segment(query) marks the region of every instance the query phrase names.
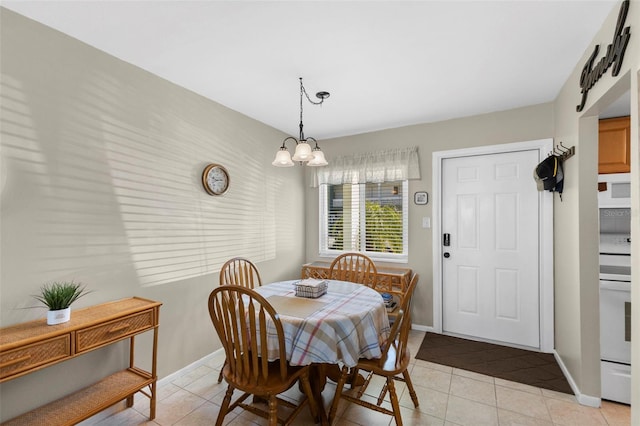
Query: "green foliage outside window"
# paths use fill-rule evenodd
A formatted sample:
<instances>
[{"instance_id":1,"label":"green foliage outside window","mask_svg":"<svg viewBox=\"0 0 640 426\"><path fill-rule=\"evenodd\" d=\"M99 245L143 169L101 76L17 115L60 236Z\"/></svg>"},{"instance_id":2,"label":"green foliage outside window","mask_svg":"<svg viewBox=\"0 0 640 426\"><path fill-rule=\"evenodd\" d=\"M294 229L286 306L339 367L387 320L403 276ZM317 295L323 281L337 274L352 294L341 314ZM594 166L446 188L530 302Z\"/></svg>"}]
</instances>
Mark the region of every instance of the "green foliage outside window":
<instances>
[{"instance_id":1,"label":"green foliage outside window","mask_svg":"<svg viewBox=\"0 0 640 426\"><path fill-rule=\"evenodd\" d=\"M394 205L381 205L375 202L366 201L365 205L366 211L366 221L365 225L366 239L366 251L373 252L402 253L403 247L402 235L403 219L402 214ZM341 215L331 223L329 230L329 236L332 242L330 248L334 250L344 250L344 237L343 216ZM360 250L359 245L359 236L356 244L357 250Z\"/></svg>"},{"instance_id":2,"label":"green foliage outside window","mask_svg":"<svg viewBox=\"0 0 640 426\"><path fill-rule=\"evenodd\" d=\"M392 205L381 205L377 203L366 201L366 250L374 252L402 253L403 246L402 237L402 231L403 221L402 214Z\"/></svg>"}]
</instances>

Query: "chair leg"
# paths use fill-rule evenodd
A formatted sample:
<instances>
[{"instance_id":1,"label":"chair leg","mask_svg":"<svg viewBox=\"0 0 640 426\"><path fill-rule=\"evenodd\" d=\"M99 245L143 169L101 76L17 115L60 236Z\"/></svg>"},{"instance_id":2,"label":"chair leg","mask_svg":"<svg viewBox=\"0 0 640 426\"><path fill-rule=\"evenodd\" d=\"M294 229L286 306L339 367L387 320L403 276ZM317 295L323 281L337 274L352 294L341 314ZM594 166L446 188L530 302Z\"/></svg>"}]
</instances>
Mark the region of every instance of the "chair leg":
<instances>
[{"instance_id":1,"label":"chair leg","mask_svg":"<svg viewBox=\"0 0 640 426\"><path fill-rule=\"evenodd\" d=\"M303 375L300 379L304 392L307 397L310 411L312 418L322 421L322 419L318 419L318 412L317 403L322 403L322 401L316 401L313 394L309 380L308 375Z\"/></svg>"},{"instance_id":2,"label":"chair leg","mask_svg":"<svg viewBox=\"0 0 640 426\"><path fill-rule=\"evenodd\" d=\"M353 367L349 375L349 379L348 381L350 385L350 388L353 389L358 386L359 373L359 369L357 367Z\"/></svg>"},{"instance_id":3,"label":"chair leg","mask_svg":"<svg viewBox=\"0 0 640 426\"><path fill-rule=\"evenodd\" d=\"M222 426L225 417L228 411L232 395L234 390L233 386L229 385L225 394L216 422L216 426Z\"/></svg>"},{"instance_id":4,"label":"chair leg","mask_svg":"<svg viewBox=\"0 0 640 426\"><path fill-rule=\"evenodd\" d=\"M348 370L349 370L347 366L343 366L341 375L336 387L335 393L330 410L329 415L329 424L332 424L335 419L337 412L338 405L342 394L343 388L348 377Z\"/></svg>"},{"instance_id":5,"label":"chair leg","mask_svg":"<svg viewBox=\"0 0 640 426\"><path fill-rule=\"evenodd\" d=\"M407 385L410 395L416 409L420 405L409 374L407 370L402 371L403 377L394 376L394 379L404 381ZM377 405L381 404L388 390L387 382L385 383L382 389L377 401Z\"/></svg>"},{"instance_id":6,"label":"chair leg","mask_svg":"<svg viewBox=\"0 0 640 426\"><path fill-rule=\"evenodd\" d=\"M388 386L387 382L385 382L382 388L377 401L377 405L380 406L383 401L386 394L388 390Z\"/></svg>"},{"instance_id":7,"label":"chair leg","mask_svg":"<svg viewBox=\"0 0 640 426\"><path fill-rule=\"evenodd\" d=\"M409 373L406 369L402 374L403 374L404 380L406 384L408 389L415 408L418 408L419 404L418 398L413 386Z\"/></svg>"},{"instance_id":8,"label":"chair leg","mask_svg":"<svg viewBox=\"0 0 640 426\"><path fill-rule=\"evenodd\" d=\"M277 409L277 396L275 395L270 395L269 398L268 409L269 407L269 417L268 422L269 426L277 426L278 424Z\"/></svg>"},{"instance_id":9,"label":"chair leg","mask_svg":"<svg viewBox=\"0 0 640 426\"><path fill-rule=\"evenodd\" d=\"M360 399L366 390L373 376L373 371L370 371L365 380L363 384L357 393L357 398Z\"/></svg>"},{"instance_id":10,"label":"chair leg","mask_svg":"<svg viewBox=\"0 0 640 426\"><path fill-rule=\"evenodd\" d=\"M227 361L225 357L225 360L222 366L221 367L220 372L218 378L218 383L221 383L223 378L223 374L224 366L225 368Z\"/></svg>"},{"instance_id":11,"label":"chair leg","mask_svg":"<svg viewBox=\"0 0 640 426\"><path fill-rule=\"evenodd\" d=\"M387 377L387 386L390 396L393 413L395 421L397 426L402 426L402 420L397 396L393 377Z\"/></svg>"}]
</instances>

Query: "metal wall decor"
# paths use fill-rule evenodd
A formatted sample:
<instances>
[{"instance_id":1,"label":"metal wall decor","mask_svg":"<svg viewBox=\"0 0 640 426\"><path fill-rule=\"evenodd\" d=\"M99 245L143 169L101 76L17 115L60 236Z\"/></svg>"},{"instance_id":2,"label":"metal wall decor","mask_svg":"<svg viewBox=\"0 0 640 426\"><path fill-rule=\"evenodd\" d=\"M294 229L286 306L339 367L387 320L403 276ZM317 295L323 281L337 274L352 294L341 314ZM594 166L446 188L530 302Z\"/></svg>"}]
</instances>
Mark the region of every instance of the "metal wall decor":
<instances>
[{"instance_id":1,"label":"metal wall decor","mask_svg":"<svg viewBox=\"0 0 640 426\"><path fill-rule=\"evenodd\" d=\"M630 27L623 28L629 8L629 0L624 0L621 5L613 40L607 47L606 55L601 58L594 67L594 61L599 51L599 45L596 45L593 52L583 67L579 84L581 88L582 98L581 103L576 106L576 111L581 112L584 108L589 90L595 85L602 75L612 66L612 76L617 76L620 71L624 56L630 37Z\"/></svg>"},{"instance_id":2,"label":"metal wall decor","mask_svg":"<svg viewBox=\"0 0 640 426\"><path fill-rule=\"evenodd\" d=\"M551 155L555 155L559 157L560 161L564 162L567 159L575 155L575 146L567 147L566 148L560 140L559 144L554 146L553 151L548 154Z\"/></svg>"}]
</instances>

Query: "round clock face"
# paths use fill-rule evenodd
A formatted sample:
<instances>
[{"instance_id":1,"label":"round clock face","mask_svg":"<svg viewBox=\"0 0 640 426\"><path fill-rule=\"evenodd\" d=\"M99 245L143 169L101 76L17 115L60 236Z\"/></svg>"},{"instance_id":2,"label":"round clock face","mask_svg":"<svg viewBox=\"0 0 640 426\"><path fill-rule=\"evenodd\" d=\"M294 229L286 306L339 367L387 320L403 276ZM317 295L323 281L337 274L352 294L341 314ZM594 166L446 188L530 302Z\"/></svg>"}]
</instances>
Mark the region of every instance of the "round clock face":
<instances>
[{"instance_id":1,"label":"round clock face","mask_svg":"<svg viewBox=\"0 0 640 426\"><path fill-rule=\"evenodd\" d=\"M209 164L204 169L202 177L203 186L207 193L211 195L222 195L229 189L229 175L227 171L223 166L216 164Z\"/></svg>"}]
</instances>

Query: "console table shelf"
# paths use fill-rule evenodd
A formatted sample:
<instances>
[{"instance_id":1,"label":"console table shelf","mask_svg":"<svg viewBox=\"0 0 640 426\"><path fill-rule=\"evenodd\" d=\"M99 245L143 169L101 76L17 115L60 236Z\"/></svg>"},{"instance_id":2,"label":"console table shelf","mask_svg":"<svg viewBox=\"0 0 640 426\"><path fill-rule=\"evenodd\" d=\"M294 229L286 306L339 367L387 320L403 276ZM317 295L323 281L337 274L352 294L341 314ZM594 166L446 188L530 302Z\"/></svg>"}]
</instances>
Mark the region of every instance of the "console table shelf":
<instances>
[{"instance_id":1,"label":"console table shelf","mask_svg":"<svg viewBox=\"0 0 640 426\"><path fill-rule=\"evenodd\" d=\"M133 406L133 395L138 391L150 398L150 420L155 419L156 397L156 384L157 336L161 303L135 297L73 311L70 322L49 327L43 319L0 329L0 382L13 379L64 361L125 339L130 339L130 367L115 373L83 389L7 421L2 425L28 425L32 424L71 425L86 419L126 398L128 407ZM152 371L148 372L134 366L135 336L153 329Z\"/></svg>"}]
</instances>

